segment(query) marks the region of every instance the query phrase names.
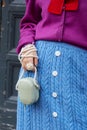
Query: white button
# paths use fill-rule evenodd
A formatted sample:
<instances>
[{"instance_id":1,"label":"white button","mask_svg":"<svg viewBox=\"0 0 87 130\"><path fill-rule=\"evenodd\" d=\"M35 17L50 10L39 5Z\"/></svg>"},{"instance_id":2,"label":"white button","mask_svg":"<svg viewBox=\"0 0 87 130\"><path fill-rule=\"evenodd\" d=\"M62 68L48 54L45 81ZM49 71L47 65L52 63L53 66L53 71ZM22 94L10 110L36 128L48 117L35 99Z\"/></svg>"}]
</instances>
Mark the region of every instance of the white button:
<instances>
[{"instance_id":1,"label":"white button","mask_svg":"<svg viewBox=\"0 0 87 130\"><path fill-rule=\"evenodd\" d=\"M53 71L52 74L53 76L57 76L58 74L58 72L57 71Z\"/></svg>"},{"instance_id":2,"label":"white button","mask_svg":"<svg viewBox=\"0 0 87 130\"><path fill-rule=\"evenodd\" d=\"M61 54L61 52L60 51L56 51L55 54L56 56L60 56Z\"/></svg>"},{"instance_id":3,"label":"white button","mask_svg":"<svg viewBox=\"0 0 87 130\"><path fill-rule=\"evenodd\" d=\"M56 98L57 97L57 93L55 91L54 93L53 91L52 96Z\"/></svg>"},{"instance_id":4,"label":"white button","mask_svg":"<svg viewBox=\"0 0 87 130\"><path fill-rule=\"evenodd\" d=\"M57 115L58 117L57 112L54 112L52 113L53 117L57 117Z\"/></svg>"}]
</instances>

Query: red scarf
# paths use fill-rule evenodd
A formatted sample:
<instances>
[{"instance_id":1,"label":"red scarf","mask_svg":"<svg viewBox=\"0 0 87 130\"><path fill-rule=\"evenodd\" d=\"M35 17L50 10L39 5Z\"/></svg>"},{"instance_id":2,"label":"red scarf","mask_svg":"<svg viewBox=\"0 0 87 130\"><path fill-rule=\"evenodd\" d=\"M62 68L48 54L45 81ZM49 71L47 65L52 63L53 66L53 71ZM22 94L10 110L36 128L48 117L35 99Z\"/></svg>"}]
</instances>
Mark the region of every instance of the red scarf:
<instances>
[{"instance_id":1,"label":"red scarf","mask_svg":"<svg viewBox=\"0 0 87 130\"><path fill-rule=\"evenodd\" d=\"M73 11L78 9L78 0L51 0L50 5L49 3L48 11L55 14L61 14L64 6L65 8L65 10Z\"/></svg>"}]
</instances>

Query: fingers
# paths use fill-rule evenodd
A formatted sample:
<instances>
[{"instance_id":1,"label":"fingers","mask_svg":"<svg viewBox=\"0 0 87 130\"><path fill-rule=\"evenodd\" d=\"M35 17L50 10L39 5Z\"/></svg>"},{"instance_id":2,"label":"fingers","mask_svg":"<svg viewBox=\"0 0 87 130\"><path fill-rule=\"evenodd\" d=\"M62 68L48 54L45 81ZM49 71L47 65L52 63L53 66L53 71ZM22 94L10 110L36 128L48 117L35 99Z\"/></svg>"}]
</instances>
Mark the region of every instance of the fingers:
<instances>
[{"instance_id":1,"label":"fingers","mask_svg":"<svg viewBox=\"0 0 87 130\"><path fill-rule=\"evenodd\" d=\"M37 58L33 58L34 65L37 66L38 62L38 59ZM32 53L35 55L37 55L37 53L35 52Z\"/></svg>"},{"instance_id":2,"label":"fingers","mask_svg":"<svg viewBox=\"0 0 87 130\"><path fill-rule=\"evenodd\" d=\"M27 47L27 49L25 48L26 49L22 48L24 49L21 51L22 56L22 60L20 60L21 63L24 70L29 70L34 71L35 70L35 66L37 66L38 62L37 52L35 48L31 49L32 48L28 48L30 49L29 51Z\"/></svg>"},{"instance_id":3,"label":"fingers","mask_svg":"<svg viewBox=\"0 0 87 130\"><path fill-rule=\"evenodd\" d=\"M31 63L27 63L26 65L26 69L29 70L35 71L34 70L34 64Z\"/></svg>"},{"instance_id":4,"label":"fingers","mask_svg":"<svg viewBox=\"0 0 87 130\"><path fill-rule=\"evenodd\" d=\"M37 66L38 62L38 59L36 58L24 58L22 62L22 66L24 70L29 70L34 71L34 67Z\"/></svg>"},{"instance_id":5,"label":"fingers","mask_svg":"<svg viewBox=\"0 0 87 130\"><path fill-rule=\"evenodd\" d=\"M35 58L32 60L34 61L34 65L37 66L38 64L38 60L39 59Z\"/></svg>"},{"instance_id":6,"label":"fingers","mask_svg":"<svg viewBox=\"0 0 87 130\"><path fill-rule=\"evenodd\" d=\"M33 58L24 58L22 62L22 68L23 66L24 70L28 70L29 69L28 65L30 62L33 66ZM33 68L32 69L33 71Z\"/></svg>"}]
</instances>

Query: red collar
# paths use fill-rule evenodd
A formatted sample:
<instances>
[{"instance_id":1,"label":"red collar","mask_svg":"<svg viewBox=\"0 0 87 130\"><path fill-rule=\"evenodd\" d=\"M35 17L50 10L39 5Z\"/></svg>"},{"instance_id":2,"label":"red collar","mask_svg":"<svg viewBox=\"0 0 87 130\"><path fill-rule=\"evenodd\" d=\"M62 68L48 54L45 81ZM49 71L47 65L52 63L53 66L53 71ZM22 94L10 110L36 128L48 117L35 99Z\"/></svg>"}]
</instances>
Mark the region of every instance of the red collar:
<instances>
[{"instance_id":1,"label":"red collar","mask_svg":"<svg viewBox=\"0 0 87 130\"><path fill-rule=\"evenodd\" d=\"M48 11L55 14L61 14L63 9L64 6L65 8L65 10L73 11L78 9L78 0L66 0L66 2L64 3L65 0L51 0L50 5L49 3Z\"/></svg>"}]
</instances>

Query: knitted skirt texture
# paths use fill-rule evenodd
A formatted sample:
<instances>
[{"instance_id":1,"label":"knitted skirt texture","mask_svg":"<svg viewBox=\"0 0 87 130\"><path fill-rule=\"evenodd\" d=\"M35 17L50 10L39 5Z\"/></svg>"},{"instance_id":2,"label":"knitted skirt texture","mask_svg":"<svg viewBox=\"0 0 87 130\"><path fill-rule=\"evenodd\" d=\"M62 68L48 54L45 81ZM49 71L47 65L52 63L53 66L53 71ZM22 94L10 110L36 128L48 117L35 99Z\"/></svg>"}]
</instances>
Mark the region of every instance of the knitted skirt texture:
<instances>
[{"instance_id":1,"label":"knitted skirt texture","mask_svg":"<svg viewBox=\"0 0 87 130\"><path fill-rule=\"evenodd\" d=\"M87 50L82 49L66 43L47 41L36 41L36 47L38 51L39 62L37 67L38 71L38 81L40 85L40 96L38 102L35 103L31 105L27 105L26 107L21 103L19 98L18 97L17 116L17 129L15 130L87 130ZM24 77L30 76L32 77L33 76L33 72L25 72ZM20 73L22 73L22 69L21 67Z\"/></svg>"}]
</instances>

